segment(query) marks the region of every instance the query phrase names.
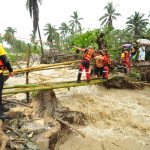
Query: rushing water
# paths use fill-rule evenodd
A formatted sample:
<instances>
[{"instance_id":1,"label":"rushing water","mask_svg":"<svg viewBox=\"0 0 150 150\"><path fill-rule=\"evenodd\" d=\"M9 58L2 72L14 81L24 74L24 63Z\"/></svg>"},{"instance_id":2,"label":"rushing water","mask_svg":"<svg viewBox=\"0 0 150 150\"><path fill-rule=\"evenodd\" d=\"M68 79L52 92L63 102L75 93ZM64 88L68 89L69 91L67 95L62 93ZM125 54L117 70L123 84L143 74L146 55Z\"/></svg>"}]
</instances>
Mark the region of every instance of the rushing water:
<instances>
[{"instance_id":1,"label":"rushing water","mask_svg":"<svg viewBox=\"0 0 150 150\"><path fill-rule=\"evenodd\" d=\"M67 140L63 144L58 142L56 149L59 150L150 150L150 88L146 87L142 90L136 90L122 89L124 90L116 89L107 89L104 87L96 85L89 85L91 86L74 87L67 89L59 89L55 90L56 95L61 105L73 111L78 111L84 113L86 117L86 125L77 127L85 136L85 138L77 135L73 135L69 136ZM69 68L71 69L63 68L65 69L55 69L46 71L30 73L30 82L34 83L45 82L55 82L72 80L76 80L77 72L78 70ZM22 77L18 77L16 78L12 78L7 81L6 84L20 84L25 83L25 79ZM23 94L18 94L18 97L16 94L16 98L24 98L20 96ZM82 78L85 78L85 74L83 74Z\"/></svg>"}]
</instances>

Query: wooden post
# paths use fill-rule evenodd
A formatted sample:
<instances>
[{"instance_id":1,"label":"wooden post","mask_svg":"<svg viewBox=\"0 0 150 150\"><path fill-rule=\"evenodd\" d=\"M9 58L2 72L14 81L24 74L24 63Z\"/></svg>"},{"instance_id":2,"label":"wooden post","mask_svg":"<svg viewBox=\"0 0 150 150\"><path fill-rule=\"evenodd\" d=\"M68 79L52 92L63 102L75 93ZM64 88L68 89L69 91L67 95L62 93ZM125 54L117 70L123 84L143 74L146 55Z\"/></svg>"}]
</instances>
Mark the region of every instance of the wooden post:
<instances>
[{"instance_id":1,"label":"wooden post","mask_svg":"<svg viewBox=\"0 0 150 150\"><path fill-rule=\"evenodd\" d=\"M31 54L30 45L28 43L27 56L27 68L29 68L30 62L30 58ZM26 84L29 84L29 72L26 72ZM29 104L30 100L29 94L31 93L27 92L26 93L27 104L28 102Z\"/></svg>"}]
</instances>

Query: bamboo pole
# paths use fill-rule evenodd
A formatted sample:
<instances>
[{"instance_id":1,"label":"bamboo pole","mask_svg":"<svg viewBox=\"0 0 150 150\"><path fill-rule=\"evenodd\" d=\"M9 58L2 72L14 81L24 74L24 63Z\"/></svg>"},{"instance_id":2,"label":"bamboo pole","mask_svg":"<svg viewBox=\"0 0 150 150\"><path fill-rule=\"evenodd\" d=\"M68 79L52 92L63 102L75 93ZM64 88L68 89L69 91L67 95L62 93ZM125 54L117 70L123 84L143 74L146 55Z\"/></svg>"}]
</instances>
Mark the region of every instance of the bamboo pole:
<instances>
[{"instance_id":1,"label":"bamboo pole","mask_svg":"<svg viewBox=\"0 0 150 150\"><path fill-rule=\"evenodd\" d=\"M34 83L32 84L33 83L29 84L22 84L10 86L4 86L3 90L4 89L8 89L19 88L28 88L32 87L30 88L35 87L50 86L57 84L64 84L76 82L77 81L62 81L60 82L54 82L39 84ZM98 80L102 80L99 78L94 78L90 81ZM108 79L109 80L116 77L117 76L113 76ZM85 82L87 80L82 80L82 82ZM78 84L80 84L79 82Z\"/></svg>"},{"instance_id":2,"label":"bamboo pole","mask_svg":"<svg viewBox=\"0 0 150 150\"><path fill-rule=\"evenodd\" d=\"M35 87L40 86L37 84L26 84L28 85L24 84L21 84L19 85L7 86L2 89L7 89L18 88L22 88Z\"/></svg>"},{"instance_id":3,"label":"bamboo pole","mask_svg":"<svg viewBox=\"0 0 150 150\"><path fill-rule=\"evenodd\" d=\"M43 65L36 66L19 69L15 69L14 72L14 74L19 74L27 72L37 71L42 70L42 69L56 66L67 65L77 63L81 61L82 60L78 60L74 61L71 61L60 63L51 64ZM8 71L4 71L4 75L8 75Z\"/></svg>"},{"instance_id":4,"label":"bamboo pole","mask_svg":"<svg viewBox=\"0 0 150 150\"><path fill-rule=\"evenodd\" d=\"M48 85L43 86L39 86L35 87L37 86L33 87L23 88L15 90L3 91L3 95L12 94L22 93L29 92L44 90L56 89L63 88L68 88L72 87L83 86L95 84L98 84L106 82L111 79L116 77L111 77L113 78L110 78L106 80L101 80L99 79L95 80L91 80L91 82L89 83L85 82L87 81L83 81L80 83L76 83L76 81L63 82L61 83L62 82L57 83L53 83L50 85L46 84Z\"/></svg>"}]
</instances>

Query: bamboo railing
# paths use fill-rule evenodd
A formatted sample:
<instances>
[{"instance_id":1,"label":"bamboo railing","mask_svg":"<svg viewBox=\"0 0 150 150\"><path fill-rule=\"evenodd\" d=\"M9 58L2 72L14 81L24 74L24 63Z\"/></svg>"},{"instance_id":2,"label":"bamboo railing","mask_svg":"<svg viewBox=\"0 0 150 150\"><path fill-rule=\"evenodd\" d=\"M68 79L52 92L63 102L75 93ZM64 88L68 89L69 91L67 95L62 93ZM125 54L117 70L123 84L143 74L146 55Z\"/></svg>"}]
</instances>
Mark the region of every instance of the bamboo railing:
<instances>
[{"instance_id":1,"label":"bamboo railing","mask_svg":"<svg viewBox=\"0 0 150 150\"><path fill-rule=\"evenodd\" d=\"M29 72L37 71L51 69L56 69L56 67L61 68L65 67L63 66L69 67L65 65L67 65L72 66L69 64L75 64L81 61L82 60L77 60L75 61L70 61L61 63L49 64L42 65L36 66L25 68L19 69L15 69L14 72L15 75L24 73ZM8 71L4 71L4 75L7 76L8 75Z\"/></svg>"}]
</instances>

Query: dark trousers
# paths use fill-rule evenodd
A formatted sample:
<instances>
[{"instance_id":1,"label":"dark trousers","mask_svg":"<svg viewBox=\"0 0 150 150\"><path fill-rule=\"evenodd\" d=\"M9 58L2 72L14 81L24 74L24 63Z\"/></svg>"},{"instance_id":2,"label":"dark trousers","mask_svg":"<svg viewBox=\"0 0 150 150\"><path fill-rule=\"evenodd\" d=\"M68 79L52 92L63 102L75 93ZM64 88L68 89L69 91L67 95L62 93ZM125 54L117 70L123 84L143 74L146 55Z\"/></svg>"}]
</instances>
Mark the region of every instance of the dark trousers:
<instances>
[{"instance_id":1,"label":"dark trousers","mask_svg":"<svg viewBox=\"0 0 150 150\"><path fill-rule=\"evenodd\" d=\"M0 73L0 108L2 105L2 93L4 82L4 77L2 73Z\"/></svg>"},{"instance_id":2,"label":"dark trousers","mask_svg":"<svg viewBox=\"0 0 150 150\"><path fill-rule=\"evenodd\" d=\"M98 75L96 76L101 77L103 73L103 67L99 67L95 66L94 73L94 75Z\"/></svg>"}]
</instances>

